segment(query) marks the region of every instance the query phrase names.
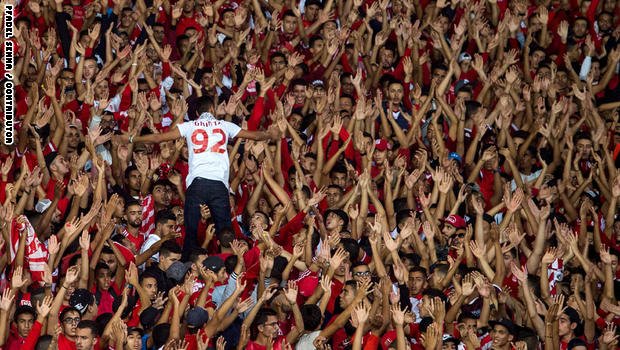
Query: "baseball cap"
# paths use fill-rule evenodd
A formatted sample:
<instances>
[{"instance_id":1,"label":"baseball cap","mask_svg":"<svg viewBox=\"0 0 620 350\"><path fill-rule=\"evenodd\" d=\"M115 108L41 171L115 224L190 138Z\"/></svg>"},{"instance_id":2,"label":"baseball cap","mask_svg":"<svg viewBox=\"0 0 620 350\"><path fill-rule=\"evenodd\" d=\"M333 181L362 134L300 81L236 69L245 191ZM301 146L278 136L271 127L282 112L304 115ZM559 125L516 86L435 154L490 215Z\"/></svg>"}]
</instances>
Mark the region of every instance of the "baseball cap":
<instances>
[{"instance_id":1,"label":"baseball cap","mask_svg":"<svg viewBox=\"0 0 620 350\"><path fill-rule=\"evenodd\" d=\"M458 81L457 81L454 86L454 94L456 95L459 91L459 90L468 85L471 85L471 82L467 79L463 79Z\"/></svg>"},{"instance_id":2,"label":"baseball cap","mask_svg":"<svg viewBox=\"0 0 620 350\"><path fill-rule=\"evenodd\" d=\"M459 55L458 59L458 63L460 63L465 60L472 60L472 56L468 53L467 52L463 52Z\"/></svg>"},{"instance_id":3,"label":"baseball cap","mask_svg":"<svg viewBox=\"0 0 620 350\"><path fill-rule=\"evenodd\" d=\"M451 342L458 346L458 345L460 342L459 340L455 338L451 335L447 333L444 333L442 338L444 343L449 342Z\"/></svg>"},{"instance_id":4,"label":"baseball cap","mask_svg":"<svg viewBox=\"0 0 620 350\"><path fill-rule=\"evenodd\" d=\"M142 328L138 327L128 327L127 330L127 334L131 334L133 332L138 332L140 335L141 338L144 334L144 330Z\"/></svg>"},{"instance_id":5,"label":"baseball cap","mask_svg":"<svg viewBox=\"0 0 620 350\"><path fill-rule=\"evenodd\" d=\"M381 151L383 151L391 149L391 145L384 139L377 139L379 140L375 140L375 149Z\"/></svg>"},{"instance_id":6,"label":"baseball cap","mask_svg":"<svg viewBox=\"0 0 620 350\"><path fill-rule=\"evenodd\" d=\"M50 152L50 153L44 156L45 164L48 169L49 169L51 165L58 155L59 155L58 152L53 151L55 152Z\"/></svg>"},{"instance_id":7,"label":"baseball cap","mask_svg":"<svg viewBox=\"0 0 620 350\"><path fill-rule=\"evenodd\" d=\"M450 224L457 228L462 228L466 227L466 223L464 219L461 216L457 215L450 215L443 221Z\"/></svg>"},{"instance_id":8,"label":"baseball cap","mask_svg":"<svg viewBox=\"0 0 620 350\"><path fill-rule=\"evenodd\" d=\"M51 205L52 201L48 199L42 199L35 205L35 209L38 213L42 213L46 211L49 207Z\"/></svg>"},{"instance_id":9,"label":"baseball cap","mask_svg":"<svg viewBox=\"0 0 620 350\"><path fill-rule=\"evenodd\" d=\"M180 261L175 261L166 271L166 277L170 279L172 279L178 282L182 280L188 270L189 269L187 265Z\"/></svg>"},{"instance_id":10,"label":"baseball cap","mask_svg":"<svg viewBox=\"0 0 620 350\"><path fill-rule=\"evenodd\" d=\"M79 311L82 316L87 312L88 306L94 302L94 298L93 294L89 291L85 289L76 289L71 295L69 301L69 305L75 308Z\"/></svg>"},{"instance_id":11,"label":"baseball cap","mask_svg":"<svg viewBox=\"0 0 620 350\"><path fill-rule=\"evenodd\" d=\"M463 164L462 163L462 159L461 157L458 153L454 152L450 152L448 156L449 159L454 159L458 161L459 165Z\"/></svg>"},{"instance_id":12,"label":"baseball cap","mask_svg":"<svg viewBox=\"0 0 620 350\"><path fill-rule=\"evenodd\" d=\"M163 310L160 310L155 308L151 306L150 306L144 310L140 313L139 319L141 324L143 325L145 329L149 329L154 327L159 319L161 315Z\"/></svg>"},{"instance_id":13,"label":"baseball cap","mask_svg":"<svg viewBox=\"0 0 620 350\"><path fill-rule=\"evenodd\" d=\"M203 262L204 267L207 269L217 273L220 269L225 267L223 259L218 256L208 256Z\"/></svg>"},{"instance_id":14,"label":"baseball cap","mask_svg":"<svg viewBox=\"0 0 620 350\"><path fill-rule=\"evenodd\" d=\"M190 309L187 314L186 318L188 326L192 327L196 327L198 328L203 326L209 319L209 315L207 311L203 308L199 306L195 306Z\"/></svg>"},{"instance_id":15,"label":"baseball cap","mask_svg":"<svg viewBox=\"0 0 620 350\"><path fill-rule=\"evenodd\" d=\"M515 335L516 335L516 328L514 324L511 320L504 318L500 318L499 320L495 321L489 321L489 324L492 328L496 325L500 325L504 327L508 330L510 334Z\"/></svg>"},{"instance_id":16,"label":"baseball cap","mask_svg":"<svg viewBox=\"0 0 620 350\"><path fill-rule=\"evenodd\" d=\"M325 88L324 83L322 80L314 80L312 83L313 86L316 87L321 87Z\"/></svg>"}]
</instances>

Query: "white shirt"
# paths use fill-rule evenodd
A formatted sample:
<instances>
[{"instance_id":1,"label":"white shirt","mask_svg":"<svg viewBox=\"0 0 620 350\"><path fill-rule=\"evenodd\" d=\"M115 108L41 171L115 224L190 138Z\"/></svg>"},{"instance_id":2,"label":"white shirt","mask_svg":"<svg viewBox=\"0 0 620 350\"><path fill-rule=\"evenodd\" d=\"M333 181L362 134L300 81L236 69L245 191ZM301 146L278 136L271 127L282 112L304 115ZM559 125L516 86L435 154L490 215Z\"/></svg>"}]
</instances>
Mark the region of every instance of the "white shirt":
<instances>
[{"instance_id":1,"label":"white shirt","mask_svg":"<svg viewBox=\"0 0 620 350\"><path fill-rule=\"evenodd\" d=\"M153 245L157 242L161 240L161 238L156 234L150 234L143 244L140 251L140 254L142 254L146 251ZM155 261L159 262L159 253L156 253L152 255L151 259L155 260Z\"/></svg>"},{"instance_id":2,"label":"white shirt","mask_svg":"<svg viewBox=\"0 0 620 350\"><path fill-rule=\"evenodd\" d=\"M229 180L229 161L227 151L228 138L233 138L240 132L241 128L235 124L230 122L215 119L210 113L203 113L198 120L186 122L181 124L177 124L181 135L187 139L189 158L189 169L185 184L188 188L196 177L223 182L228 190Z\"/></svg>"}]
</instances>

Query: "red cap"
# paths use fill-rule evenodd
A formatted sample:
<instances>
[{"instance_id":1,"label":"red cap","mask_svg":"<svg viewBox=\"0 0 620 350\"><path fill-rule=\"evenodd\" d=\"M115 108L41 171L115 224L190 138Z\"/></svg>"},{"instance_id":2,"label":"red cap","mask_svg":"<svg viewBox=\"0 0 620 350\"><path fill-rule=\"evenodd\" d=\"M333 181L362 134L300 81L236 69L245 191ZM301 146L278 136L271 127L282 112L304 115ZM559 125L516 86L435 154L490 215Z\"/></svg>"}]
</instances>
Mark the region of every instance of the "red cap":
<instances>
[{"instance_id":1,"label":"red cap","mask_svg":"<svg viewBox=\"0 0 620 350\"><path fill-rule=\"evenodd\" d=\"M460 216L456 215L451 215L445 219L445 223L446 222L456 227L457 228L462 228L466 227L466 223L464 219Z\"/></svg>"},{"instance_id":2,"label":"red cap","mask_svg":"<svg viewBox=\"0 0 620 350\"><path fill-rule=\"evenodd\" d=\"M382 139L378 139L380 140L375 140L375 146L376 150L383 151L388 150L386 149L391 149L391 146L386 140Z\"/></svg>"}]
</instances>

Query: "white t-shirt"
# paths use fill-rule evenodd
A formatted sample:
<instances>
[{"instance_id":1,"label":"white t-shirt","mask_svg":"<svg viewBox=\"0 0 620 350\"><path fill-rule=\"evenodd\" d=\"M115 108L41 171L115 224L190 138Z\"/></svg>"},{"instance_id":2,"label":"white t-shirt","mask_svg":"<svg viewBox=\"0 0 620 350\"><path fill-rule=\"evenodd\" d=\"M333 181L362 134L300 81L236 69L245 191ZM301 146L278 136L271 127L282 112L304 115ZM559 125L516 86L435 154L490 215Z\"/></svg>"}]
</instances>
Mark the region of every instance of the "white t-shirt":
<instances>
[{"instance_id":1,"label":"white t-shirt","mask_svg":"<svg viewBox=\"0 0 620 350\"><path fill-rule=\"evenodd\" d=\"M152 234L148 236L148 237L145 241L141 247L140 254L142 254L145 252L153 245L157 242L161 240L161 238L156 234ZM158 262L159 262L159 253L157 252L157 253L153 254L151 258L152 259ZM142 265L145 266L147 265Z\"/></svg>"},{"instance_id":2,"label":"white t-shirt","mask_svg":"<svg viewBox=\"0 0 620 350\"><path fill-rule=\"evenodd\" d=\"M188 146L189 160L188 158L189 168L185 186L189 187L194 179L197 177L224 182L227 189L229 184L229 161L227 151L228 138L233 138L240 132L241 128L233 123L215 119L210 113L203 113L198 120L186 122L181 124L177 124L181 135L186 138Z\"/></svg>"}]
</instances>

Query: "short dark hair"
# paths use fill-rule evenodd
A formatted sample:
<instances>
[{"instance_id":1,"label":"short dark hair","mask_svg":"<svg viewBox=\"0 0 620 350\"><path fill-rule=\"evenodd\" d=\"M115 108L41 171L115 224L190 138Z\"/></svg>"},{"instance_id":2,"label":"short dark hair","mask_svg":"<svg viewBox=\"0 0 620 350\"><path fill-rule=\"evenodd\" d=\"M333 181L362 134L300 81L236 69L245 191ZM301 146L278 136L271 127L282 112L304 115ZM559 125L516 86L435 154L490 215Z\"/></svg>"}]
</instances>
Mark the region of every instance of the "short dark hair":
<instances>
[{"instance_id":1,"label":"short dark hair","mask_svg":"<svg viewBox=\"0 0 620 350\"><path fill-rule=\"evenodd\" d=\"M409 274L413 272L419 272L423 274L424 278L427 278L428 276L427 269L421 266L415 266L409 270Z\"/></svg>"},{"instance_id":2,"label":"short dark hair","mask_svg":"<svg viewBox=\"0 0 620 350\"><path fill-rule=\"evenodd\" d=\"M201 261L198 261L199 256L202 255L207 254L207 250L201 247L194 247L190 253L189 256L189 261L191 261L193 263L201 263Z\"/></svg>"},{"instance_id":3,"label":"short dark hair","mask_svg":"<svg viewBox=\"0 0 620 350\"><path fill-rule=\"evenodd\" d=\"M277 312L272 309L267 308L263 308L259 310L253 325L256 327L264 324L269 316L276 316L277 318Z\"/></svg>"},{"instance_id":4,"label":"short dark hair","mask_svg":"<svg viewBox=\"0 0 620 350\"><path fill-rule=\"evenodd\" d=\"M176 217L172 212L172 211L168 209L164 209L157 212L155 220L156 225L159 224L165 224L168 220L176 221Z\"/></svg>"},{"instance_id":5,"label":"short dark hair","mask_svg":"<svg viewBox=\"0 0 620 350\"><path fill-rule=\"evenodd\" d=\"M196 100L196 109L197 117L198 117L204 113L209 112L209 110L213 108L214 104L213 100L211 97L207 96L202 96Z\"/></svg>"},{"instance_id":6,"label":"short dark hair","mask_svg":"<svg viewBox=\"0 0 620 350\"><path fill-rule=\"evenodd\" d=\"M138 171L137 167L133 164L131 165L129 165L125 170L124 175L125 179L127 179L132 171Z\"/></svg>"},{"instance_id":7,"label":"short dark hair","mask_svg":"<svg viewBox=\"0 0 620 350\"><path fill-rule=\"evenodd\" d=\"M32 315L33 319L36 319L37 315L35 310L32 306L24 305L20 305L16 310L13 318L15 323L17 323L18 317L23 314L28 314Z\"/></svg>"},{"instance_id":8,"label":"short dark hair","mask_svg":"<svg viewBox=\"0 0 620 350\"><path fill-rule=\"evenodd\" d=\"M315 331L320 327L322 319L322 313L320 309L317 305L303 305L300 309L301 314L304 322L304 329L307 331Z\"/></svg>"},{"instance_id":9,"label":"short dark hair","mask_svg":"<svg viewBox=\"0 0 620 350\"><path fill-rule=\"evenodd\" d=\"M231 243L233 242L235 238L235 234L233 230L232 229L228 227L223 227L217 234L217 238L220 242L220 245L225 248L230 248Z\"/></svg>"},{"instance_id":10,"label":"short dark hair","mask_svg":"<svg viewBox=\"0 0 620 350\"><path fill-rule=\"evenodd\" d=\"M151 192L158 186L171 187L175 187L169 180L165 179L159 179L152 184L151 188Z\"/></svg>"},{"instance_id":11,"label":"short dark hair","mask_svg":"<svg viewBox=\"0 0 620 350\"><path fill-rule=\"evenodd\" d=\"M70 306L66 308L60 313L59 318L60 322L64 322L63 321L68 313L73 312L77 313L80 317L81 319L81 314L77 308Z\"/></svg>"},{"instance_id":12,"label":"short dark hair","mask_svg":"<svg viewBox=\"0 0 620 350\"><path fill-rule=\"evenodd\" d=\"M286 56L282 53L278 51L272 54L271 53L270 60L272 60L277 57L279 57L283 58L285 63L287 63L287 61Z\"/></svg>"},{"instance_id":13,"label":"short dark hair","mask_svg":"<svg viewBox=\"0 0 620 350\"><path fill-rule=\"evenodd\" d=\"M94 270L95 274L96 275L98 271L103 269L110 270L110 268L107 264L102 262L98 262L96 265Z\"/></svg>"},{"instance_id":14,"label":"short dark hair","mask_svg":"<svg viewBox=\"0 0 620 350\"><path fill-rule=\"evenodd\" d=\"M162 244L160 251L160 256L168 256L171 254L182 254L182 249L178 243L176 241L172 240L168 240Z\"/></svg>"},{"instance_id":15,"label":"short dark hair","mask_svg":"<svg viewBox=\"0 0 620 350\"><path fill-rule=\"evenodd\" d=\"M132 198L126 201L125 206L126 209L130 207L131 206L141 206L140 202Z\"/></svg>"},{"instance_id":16,"label":"short dark hair","mask_svg":"<svg viewBox=\"0 0 620 350\"><path fill-rule=\"evenodd\" d=\"M305 87L309 84L303 79L299 78L298 79L294 79L291 83L291 88L293 88L298 85L300 85Z\"/></svg>"}]
</instances>

